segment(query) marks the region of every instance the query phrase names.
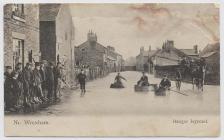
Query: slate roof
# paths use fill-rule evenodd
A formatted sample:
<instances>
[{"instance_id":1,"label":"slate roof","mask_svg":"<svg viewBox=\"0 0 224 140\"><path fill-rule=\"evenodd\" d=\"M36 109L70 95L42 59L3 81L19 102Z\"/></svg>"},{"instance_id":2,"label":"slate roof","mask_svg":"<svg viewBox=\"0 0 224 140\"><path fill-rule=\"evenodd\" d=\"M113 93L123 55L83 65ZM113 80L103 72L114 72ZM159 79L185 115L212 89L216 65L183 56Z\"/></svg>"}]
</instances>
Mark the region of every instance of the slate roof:
<instances>
[{"instance_id":1,"label":"slate roof","mask_svg":"<svg viewBox=\"0 0 224 140\"><path fill-rule=\"evenodd\" d=\"M143 54L144 57L151 57L155 55L156 52L157 54L158 50L152 50L150 51L144 51ZM138 57L140 54L137 56Z\"/></svg>"},{"instance_id":2,"label":"slate roof","mask_svg":"<svg viewBox=\"0 0 224 140\"><path fill-rule=\"evenodd\" d=\"M104 53L107 48L105 47L101 44L97 42L96 43L96 49L99 51ZM85 42L77 46L76 48L81 48L90 47L89 41L85 41ZM103 51L102 52L102 50L103 50Z\"/></svg>"},{"instance_id":3,"label":"slate roof","mask_svg":"<svg viewBox=\"0 0 224 140\"><path fill-rule=\"evenodd\" d=\"M219 52L220 50L220 44L218 41L217 43L205 45L207 46L200 52L199 56L203 56L204 55L211 52Z\"/></svg>"},{"instance_id":4,"label":"slate roof","mask_svg":"<svg viewBox=\"0 0 224 140\"><path fill-rule=\"evenodd\" d=\"M214 52L210 52L203 55L200 57L205 57L203 58L209 57L219 52L216 51Z\"/></svg>"},{"instance_id":5,"label":"slate roof","mask_svg":"<svg viewBox=\"0 0 224 140\"><path fill-rule=\"evenodd\" d=\"M195 50L193 49L180 49L180 51L182 51L184 53L189 56L197 56L199 54L195 53Z\"/></svg>"},{"instance_id":6,"label":"slate roof","mask_svg":"<svg viewBox=\"0 0 224 140\"><path fill-rule=\"evenodd\" d=\"M39 15L40 21L54 21L56 18L60 9L61 5L62 4L40 4L39 7L40 8L39 11Z\"/></svg>"}]
</instances>

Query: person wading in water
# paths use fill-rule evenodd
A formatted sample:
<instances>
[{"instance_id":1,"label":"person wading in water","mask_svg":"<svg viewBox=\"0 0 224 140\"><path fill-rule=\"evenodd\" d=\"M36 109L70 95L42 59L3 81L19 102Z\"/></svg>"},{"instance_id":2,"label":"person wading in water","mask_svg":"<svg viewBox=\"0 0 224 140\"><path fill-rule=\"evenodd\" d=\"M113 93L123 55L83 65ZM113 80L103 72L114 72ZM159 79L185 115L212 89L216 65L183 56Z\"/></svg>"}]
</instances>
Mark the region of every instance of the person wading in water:
<instances>
[{"instance_id":1,"label":"person wading in water","mask_svg":"<svg viewBox=\"0 0 224 140\"><path fill-rule=\"evenodd\" d=\"M84 72L84 70L81 70L81 74L80 72L77 77L80 85L81 93L81 97L83 97L85 95L86 89L85 90L86 78L87 78Z\"/></svg>"}]
</instances>

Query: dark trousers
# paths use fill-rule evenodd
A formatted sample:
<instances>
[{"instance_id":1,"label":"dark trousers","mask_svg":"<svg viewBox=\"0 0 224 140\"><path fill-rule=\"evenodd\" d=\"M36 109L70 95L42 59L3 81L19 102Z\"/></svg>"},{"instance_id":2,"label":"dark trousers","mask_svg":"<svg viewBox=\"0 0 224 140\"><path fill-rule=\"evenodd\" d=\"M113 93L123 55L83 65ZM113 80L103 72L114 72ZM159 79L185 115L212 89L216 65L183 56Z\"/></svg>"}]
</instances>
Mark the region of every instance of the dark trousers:
<instances>
[{"instance_id":1,"label":"dark trousers","mask_svg":"<svg viewBox=\"0 0 224 140\"><path fill-rule=\"evenodd\" d=\"M80 83L80 88L81 90L85 90L85 83Z\"/></svg>"},{"instance_id":2,"label":"dark trousers","mask_svg":"<svg viewBox=\"0 0 224 140\"><path fill-rule=\"evenodd\" d=\"M54 83L48 83L48 86L47 91L48 89L47 97L48 99L52 99L54 94L54 90L55 92L54 87Z\"/></svg>"}]
</instances>

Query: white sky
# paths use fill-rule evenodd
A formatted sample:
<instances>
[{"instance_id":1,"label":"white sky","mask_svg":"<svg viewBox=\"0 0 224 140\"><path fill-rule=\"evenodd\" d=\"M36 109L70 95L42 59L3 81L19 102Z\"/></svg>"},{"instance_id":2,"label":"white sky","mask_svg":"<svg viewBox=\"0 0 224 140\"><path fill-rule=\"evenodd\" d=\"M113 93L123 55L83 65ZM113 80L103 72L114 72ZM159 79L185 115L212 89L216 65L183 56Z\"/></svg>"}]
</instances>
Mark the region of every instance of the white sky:
<instances>
[{"instance_id":1,"label":"white sky","mask_svg":"<svg viewBox=\"0 0 224 140\"><path fill-rule=\"evenodd\" d=\"M213 4L71 4L70 7L75 27L75 45L78 45L87 40L87 34L90 29L97 33L98 38L98 42L105 46L109 45L115 47L116 51L123 55L125 59L131 56L136 56L139 52L139 47L144 46L146 50L150 44L154 50L157 47L161 48L162 43L166 40L174 40L176 48L193 48L193 45L197 44L201 50L209 43L213 43L219 41L219 9Z\"/></svg>"}]
</instances>

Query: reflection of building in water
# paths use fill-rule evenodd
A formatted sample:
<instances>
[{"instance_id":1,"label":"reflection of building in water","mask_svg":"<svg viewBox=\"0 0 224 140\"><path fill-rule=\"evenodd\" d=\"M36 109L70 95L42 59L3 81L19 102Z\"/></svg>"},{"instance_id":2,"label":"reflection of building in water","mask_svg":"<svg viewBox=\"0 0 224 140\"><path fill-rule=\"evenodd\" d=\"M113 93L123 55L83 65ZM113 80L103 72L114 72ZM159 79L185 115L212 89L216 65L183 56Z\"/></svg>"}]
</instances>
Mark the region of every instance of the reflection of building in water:
<instances>
[{"instance_id":1,"label":"reflection of building in water","mask_svg":"<svg viewBox=\"0 0 224 140\"><path fill-rule=\"evenodd\" d=\"M72 53L74 48L71 46L73 46L74 36L74 26L72 20L72 18L68 5L54 4L40 4L40 41L41 59L51 61L55 63L60 62L65 66L66 72L72 74L73 69L74 65L74 54ZM67 74L67 79L69 79L72 75Z\"/></svg>"},{"instance_id":2,"label":"reflection of building in water","mask_svg":"<svg viewBox=\"0 0 224 140\"><path fill-rule=\"evenodd\" d=\"M123 57L116 52L114 47L108 46L106 47L98 42L97 41L97 35L91 31L89 31L89 32L87 35L87 40L83 43L78 46L75 47L75 55L76 65L86 65L90 67L99 67L103 69L107 68L108 69L111 71L117 71L121 70Z\"/></svg>"},{"instance_id":3,"label":"reflection of building in water","mask_svg":"<svg viewBox=\"0 0 224 140\"><path fill-rule=\"evenodd\" d=\"M39 45L39 5L37 4L8 4L4 6L4 64L7 65L11 66L14 68L16 64L20 62L24 65L28 62L39 61L40 54Z\"/></svg>"}]
</instances>

